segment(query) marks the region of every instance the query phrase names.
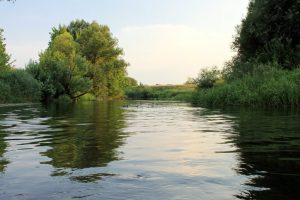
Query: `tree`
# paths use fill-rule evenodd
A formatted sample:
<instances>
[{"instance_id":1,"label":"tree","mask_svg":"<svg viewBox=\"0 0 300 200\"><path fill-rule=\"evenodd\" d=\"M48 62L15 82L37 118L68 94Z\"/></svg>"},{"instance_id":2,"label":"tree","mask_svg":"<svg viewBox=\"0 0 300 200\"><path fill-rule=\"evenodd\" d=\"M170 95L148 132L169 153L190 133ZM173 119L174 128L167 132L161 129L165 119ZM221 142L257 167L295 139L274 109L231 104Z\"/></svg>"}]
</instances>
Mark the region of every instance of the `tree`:
<instances>
[{"instance_id":1,"label":"tree","mask_svg":"<svg viewBox=\"0 0 300 200\"><path fill-rule=\"evenodd\" d=\"M83 56L92 64L92 68L89 74L90 77L93 81L93 92L98 98L115 97L122 96L124 85L125 87L126 68L128 64L120 57L123 55L123 50L118 47L118 41L112 35L108 26L99 25L97 22L93 22L87 27L85 21L77 21L70 24L69 29L73 31L73 36L76 35L76 41L78 42L80 51Z\"/></svg>"},{"instance_id":2,"label":"tree","mask_svg":"<svg viewBox=\"0 0 300 200\"><path fill-rule=\"evenodd\" d=\"M11 62L10 64L10 55L7 54L6 49L5 39L3 35L3 29L0 29L0 73L4 71L2 70L7 70L10 66Z\"/></svg>"},{"instance_id":3,"label":"tree","mask_svg":"<svg viewBox=\"0 0 300 200\"><path fill-rule=\"evenodd\" d=\"M296 0L251 0L249 6L247 15L238 29L237 35L233 44L233 48L237 50L238 53L237 60L242 62L254 60L265 63L272 62L276 62L287 69L291 69L300 64L300 1Z\"/></svg>"},{"instance_id":4,"label":"tree","mask_svg":"<svg viewBox=\"0 0 300 200\"><path fill-rule=\"evenodd\" d=\"M52 29L50 41L47 50L40 55L39 63L31 63L27 70L37 79L43 83L43 100L48 101L52 99L56 99L62 96L75 99L87 93L93 93L98 99L115 98L123 97L123 91L126 86L126 71L127 63L122 59L123 51L118 45L117 39L115 39L107 26L100 25L96 22L89 23L83 20L77 20L72 22L68 26L61 25Z\"/></svg>"},{"instance_id":5,"label":"tree","mask_svg":"<svg viewBox=\"0 0 300 200\"><path fill-rule=\"evenodd\" d=\"M51 41L49 46L47 50L40 55L40 62L39 64L40 70L36 69L35 65L31 65L31 69L27 69L34 74L35 77L43 83L43 100L47 101L58 98L61 96L66 95L73 99L90 92L91 86L91 81L87 78L87 74L90 66L86 59L79 54L78 55L76 44L71 34L66 31L55 37L53 41Z\"/></svg>"},{"instance_id":6,"label":"tree","mask_svg":"<svg viewBox=\"0 0 300 200\"><path fill-rule=\"evenodd\" d=\"M130 77L126 77L125 80L125 88L130 88L139 86L138 85L137 79L136 81L134 78Z\"/></svg>"},{"instance_id":7,"label":"tree","mask_svg":"<svg viewBox=\"0 0 300 200\"><path fill-rule=\"evenodd\" d=\"M196 84L198 89L208 89L213 87L216 82L216 81L220 79L221 75L220 71L215 67L211 67L213 68L206 69L202 69L198 76L194 81Z\"/></svg>"},{"instance_id":8,"label":"tree","mask_svg":"<svg viewBox=\"0 0 300 200\"><path fill-rule=\"evenodd\" d=\"M83 20L75 20L77 21L72 21L67 27L67 31L73 36L74 40L77 40L78 38L84 30L88 28L90 25L89 23Z\"/></svg>"}]
</instances>

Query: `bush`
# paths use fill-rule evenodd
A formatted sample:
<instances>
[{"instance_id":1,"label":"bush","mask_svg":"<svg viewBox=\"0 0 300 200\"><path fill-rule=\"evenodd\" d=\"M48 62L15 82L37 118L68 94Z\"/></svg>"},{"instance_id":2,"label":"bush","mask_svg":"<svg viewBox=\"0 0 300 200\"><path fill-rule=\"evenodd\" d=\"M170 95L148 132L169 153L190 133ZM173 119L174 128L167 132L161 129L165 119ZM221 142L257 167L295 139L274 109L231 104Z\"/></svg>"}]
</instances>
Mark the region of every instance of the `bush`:
<instances>
[{"instance_id":1,"label":"bush","mask_svg":"<svg viewBox=\"0 0 300 200\"><path fill-rule=\"evenodd\" d=\"M11 103L36 102L40 101L41 95L41 83L34 79L30 74L23 70L11 70L1 76L0 81L0 88L1 92L0 101L2 103Z\"/></svg>"},{"instance_id":2,"label":"bush","mask_svg":"<svg viewBox=\"0 0 300 200\"><path fill-rule=\"evenodd\" d=\"M197 86L198 89L205 89L212 88L216 82L216 81L220 79L221 75L220 71L215 67L213 67L209 69L204 69L199 73L198 77L194 81Z\"/></svg>"}]
</instances>

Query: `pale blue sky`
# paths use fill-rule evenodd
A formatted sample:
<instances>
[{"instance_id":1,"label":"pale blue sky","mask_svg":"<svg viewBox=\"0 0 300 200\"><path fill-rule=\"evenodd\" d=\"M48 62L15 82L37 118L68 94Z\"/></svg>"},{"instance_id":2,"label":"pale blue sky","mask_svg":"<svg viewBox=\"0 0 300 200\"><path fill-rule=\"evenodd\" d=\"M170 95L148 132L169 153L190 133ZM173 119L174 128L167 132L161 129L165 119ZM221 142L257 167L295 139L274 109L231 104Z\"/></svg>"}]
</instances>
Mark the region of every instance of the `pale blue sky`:
<instances>
[{"instance_id":1,"label":"pale blue sky","mask_svg":"<svg viewBox=\"0 0 300 200\"><path fill-rule=\"evenodd\" d=\"M49 40L49 33L52 27L61 24L66 24L75 19L83 19L89 21L95 20L110 27L113 33L119 40L119 44L125 51L125 59L132 65L128 67L129 75L146 84L166 83L182 83L189 77L195 76L201 68L214 65L220 66L233 55L230 47L235 30L235 26L239 24L247 9L248 0L122 0L18 0L14 3L0 2L0 28L3 28L8 50L15 62L16 67L23 67L29 60L38 58L38 53L46 48Z\"/></svg>"}]
</instances>

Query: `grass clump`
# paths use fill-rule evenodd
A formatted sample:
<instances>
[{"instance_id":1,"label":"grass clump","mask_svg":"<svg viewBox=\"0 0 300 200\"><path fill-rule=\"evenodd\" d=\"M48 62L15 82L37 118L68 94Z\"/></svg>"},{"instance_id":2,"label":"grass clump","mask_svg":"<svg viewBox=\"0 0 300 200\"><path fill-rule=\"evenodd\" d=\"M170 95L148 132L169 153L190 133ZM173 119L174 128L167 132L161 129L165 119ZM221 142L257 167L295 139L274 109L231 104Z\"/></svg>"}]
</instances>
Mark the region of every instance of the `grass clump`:
<instances>
[{"instance_id":1,"label":"grass clump","mask_svg":"<svg viewBox=\"0 0 300 200\"><path fill-rule=\"evenodd\" d=\"M227 80L222 84L215 85L213 88L199 90L193 95L192 102L197 105L216 106L234 105L257 106L273 107L294 106L300 106L300 68L293 70L285 70L275 65L257 64L253 64L253 68L252 72L246 74L241 77L237 78L232 77L231 79Z\"/></svg>"}]
</instances>

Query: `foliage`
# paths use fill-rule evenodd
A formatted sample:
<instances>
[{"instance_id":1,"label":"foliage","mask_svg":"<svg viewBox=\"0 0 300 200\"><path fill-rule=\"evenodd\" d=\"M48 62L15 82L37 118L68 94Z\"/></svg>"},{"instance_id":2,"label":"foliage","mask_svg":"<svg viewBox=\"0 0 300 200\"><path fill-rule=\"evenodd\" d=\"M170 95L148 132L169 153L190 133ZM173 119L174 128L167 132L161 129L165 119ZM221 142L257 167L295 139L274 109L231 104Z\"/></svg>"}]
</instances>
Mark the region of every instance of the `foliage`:
<instances>
[{"instance_id":1,"label":"foliage","mask_svg":"<svg viewBox=\"0 0 300 200\"><path fill-rule=\"evenodd\" d=\"M95 101L96 99L96 98L93 94L89 93L88 93L84 95L79 98L79 101Z\"/></svg>"},{"instance_id":2,"label":"foliage","mask_svg":"<svg viewBox=\"0 0 300 200\"><path fill-rule=\"evenodd\" d=\"M36 80L28 73L24 70L14 70L12 69L0 77L0 103L11 103L32 102L37 102L40 100L41 94L40 92L41 88L41 83Z\"/></svg>"},{"instance_id":3,"label":"foliage","mask_svg":"<svg viewBox=\"0 0 300 200\"><path fill-rule=\"evenodd\" d=\"M5 39L3 35L3 29L0 29L0 74L9 69L10 65L10 55L7 54L6 50Z\"/></svg>"},{"instance_id":4,"label":"foliage","mask_svg":"<svg viewBox=\"0 0 300 200\"><path fill-rule=\"evenodd\" d=\"M198 76L194 81L198 89L205 89L212 88L216 82L216 81L220 79L221 75L220 71L215 67L213 67L209 69L202 69Z\"/></svg>"},{"instance_id":5,"label":"foliage","mask_svg":"<svg viewBox=\"0 0 300 200\"><path fill-rule=\"evenodd\" d=\"M247 17L243 20L241 25L238 29L238 33L233 44L233 48L237 50L237 56L226 64L222 73L222 77L225 81L225 83L217 85L208 90L199 90L193 97L194 104L215 106L226 105L237 105L277 107L288 106L299 106L300 102L300 68L299 70L300 61L300 1L282 0L251 0L249 5Z\"/></svg>"},{"instance_id":6,"label":"foliage","mask_svg":"<svg viewBox=\"0 0 300 200\"><path fill-rule=\"evenodd\" d=\"M27 67L27 69L35 78L43 83L42 91L43 95L43 100L46 101L59 98L60 96L67 95L71 98L75 98L86 93L90 91L91 86L91 82L86 76L89 70L90 66L86 59L77 53L77 48L75 43L71 34L65 31L56 36L53 41L51 41L49 46L47 50L40 55L40 63L30 63Z\"/></svg>"},{"instance_id":7,"label":"foliage","mask_svg":"<svg viewBox=\"0 0 300 200\"><path fill-rule=\"evenodd\" d=\"M8 103L31 102L35 102L40 100L40 92L41 84L30 75L30 74L23 70L16 70L11 67L10 57L6 51L5 40L3 36L3 31L4 30L0 29L0 103Z\"/></svg>"},{"instance_id":8,"label":"foliage","mask_svg":"<svg viewBox=\"0 0 300 200\"><path fill-rule=\"evenodd\" d=\"M195 85L181 85L161 86L146 86L140 85L142 86L132 87L125 90L125 93L128 99L143 100L168 100L185 101L189 101L195 89Z\"/></svg>"},{"instance_id":9,"label":"foliage","mask_svg":"<svg viewBox=\"0 0 300 200\"><path fill-rule=\"evenodd\" d=\"M233 80L222 85L216 86L209 90L201 90L195 93L192 100L194 104L211 106L230 105L262 106L271 107L280 107L289 105L292 106L300 106L300 70L299 68L292 71L288 71L280 69L271 65L265 65L261 64L254 67L253 74L248 74L238 79Z\"/></svg>"},{"instance_id":10,"label":"foliage","mask_svg":"<svg viewBox=\"0 0 300 200\"><path fill-rule=\"evenodd\" d=\"M127 83L126 72L127 63L121 57L124 51L118 47L118 42L112 35L108 27L100 25L96 22L89 23L83 20L77 20L70 23L68 26L62 25L52 29L51 38L48 49L40 55L39 63L33 64L27 70L32 73L34 77L43 83L43 100L47 101L59 98L61 96L67 95L74 100L89 93L99 99L114 98L122 98L124 89Z\"/></svg>"},{"instance_id":11,"label":"foliage","mask_svg":"<svg viewBox=\"0 0 300 200\"><path fill-rule=\"evenodd\" d=\"M123 54L123 50L118 47L118 41L112 35L109 28L107 26L103 26L93 21L87 28L81 28L86 26L84 25L75 25L74 21L72 27L70 23L69 29L73 31L73 34L77 35L76 41L78 42L80 51L85 58L92 64L92 68L89 75L93 82L93 92L96 97L101 99L109 97L118 97L123 95L123 90L125 82L127 64L121 57ZM77 24L83 24L83 21L77 21ZM76 30L76 27L81 27Z\"/></svg>"},{"instance_id":12,"label":"foliage","mask_svg":"<svg viewBox=\"0 0 300 200\"><path fill-rule=\"evenodd\" d=\"M130 88L139 86L138 85L137 79L136 81L134 78L130 77L126 77L125 79L125 83L124 87L127 89Z\"/></svg>"},{"instance_id":13,"label":"foliage","mask_svg":"<svg viewBox=\"0 0 300 200\"><path fill-rule=\"evenodd\" d=\"M251 0L249 6L247 15L238 29L237 35L233 44L233 48L237 50L238 54L236 58L236 62L252 62L255 60L261 63L277 63L285 69L292 69L296 67L300 64L300 1L292 0Z\"/></svg>"}]
</instances>

